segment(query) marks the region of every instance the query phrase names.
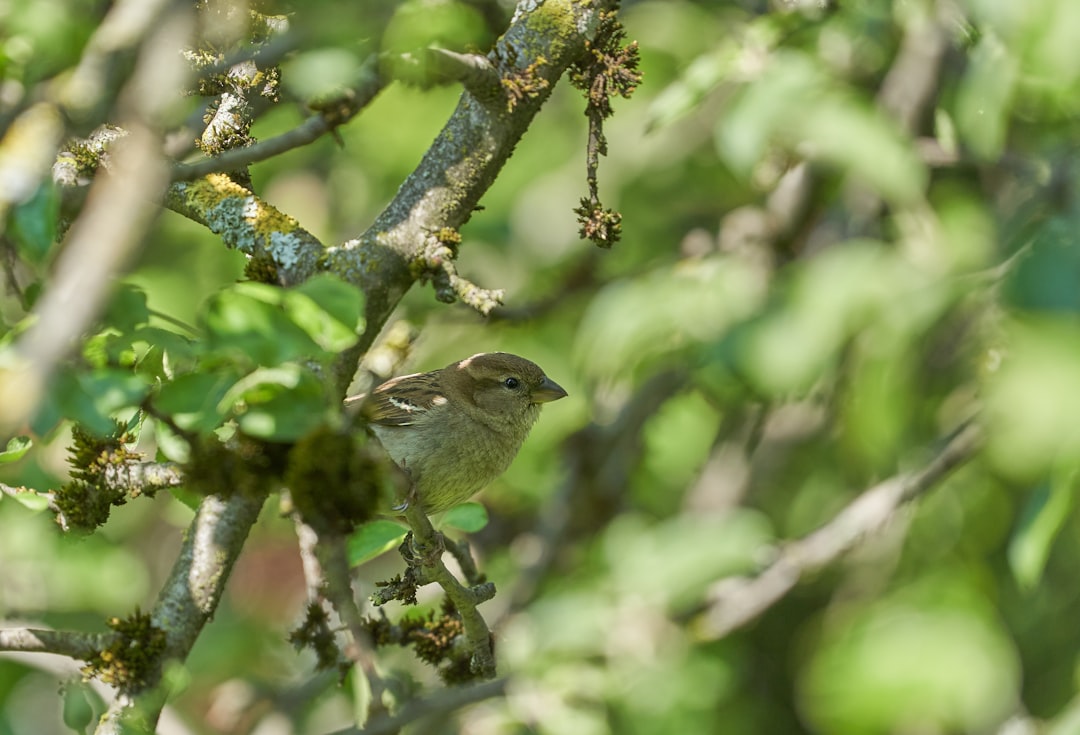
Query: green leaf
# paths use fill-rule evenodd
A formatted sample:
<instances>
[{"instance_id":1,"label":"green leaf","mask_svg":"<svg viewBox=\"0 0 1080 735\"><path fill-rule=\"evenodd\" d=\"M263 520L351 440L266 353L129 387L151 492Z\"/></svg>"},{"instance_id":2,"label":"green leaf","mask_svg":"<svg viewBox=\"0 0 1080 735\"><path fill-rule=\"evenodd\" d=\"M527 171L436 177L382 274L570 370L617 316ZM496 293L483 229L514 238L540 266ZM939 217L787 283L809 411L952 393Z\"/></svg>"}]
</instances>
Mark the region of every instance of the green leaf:
<instances>
[{"instance_id":1,"label":"green leaf","mask_svg":"<svg viewBox=\"0 0 1080 735\"><path fill-rule=\"evenodd\" d=\"M190 446L189 442L171 429L168 425L161 421L151 420L154 436L154 441L157 447L158 459L184 463L190 461Z\"/></svg>"},{"instance_id":2,"label":"green leaf","mask_svg":"<svg viewBox=\"0 0 1080 735\"><path fill-rule=\"evenodd\" d=\"M1060 470L1055 471L1049 483L1041 485L1028 501L1019 524L1010 541L1007 554L1010 568L1014 577L1021 588L1030 591L1039 584L1053 545L1075 505L1075 487L1077 476L1077 468L1073 467L1066 471Z\"/></svg>"},{"instance_id":3,"label":"green leaf","mask_svg":"<svg viewBox=\"0 0 1080 735\"><path fill-rule=\"evenodd\" d=\"M242 283L214 295L209 301L201 319L201 326L207 331L207 343L211 350L227 358L263 366L277 365L292 359L307 358L322 355L322 350L306 333L289 318L282 307L284 293L281 289L264 284Z\"/></svg>"},{"instance_id":4,"label":"green leaf","mask_svg":"<svg viewBox=\"0 0 1080 735\"><path fill-rule=\"evenodd\" d=\"M32 441L29 437L23 436L19 436L8 440L5 451L0 451L0 464L16 462L24 456L32 446Z\"/></svg>"},{"instance_id":5,"label":"green leaf","mask_svg":"<svg viewBox=\"0 0 1080 735\"><path fill-rule=\"evenodd\" d=\"M14 500L28 509L35 512L41 512L49 509L50 497L46 494L37 492L29 488L15 488L21 491L10 495L0 496L0 500L4 497L10 497Z\"/></svg>"},{"instance_id":6,"label":"green leaf","mask_svg":"<svg viewBox=\"0 0 1080 735\"><path fill-rule=\"evenodd\" d=\"M1076 246L1077 221L1068 218L1056 217L1050 219L1040 226L1027 253L1018 257L1016 265L1007 274L1004 286L1004 293L1009 303L1019 309L1048 312L1071 313L1080 313L1080 254Z\"/></svg>"},{"instance_id":7,"label":"green leaf","mask_svg":"<svg viewBox=\"0 0 1080 735\"><path fill-rule=\"evenodd\" d=\"M135 366L137 373L153 380L168 380L179 374L190 372L196 367L197 347L187 337L165 329L154 327L142 327L128 335L128 340L136 357Z\"/></svg>"},{"instance_id":8,"label":"green leaf","mask_svg":"<svg viewBox=\"0 0 1080 735\"><path fill-rule=\"evenodd\" d=\"M407 533L407 529L396 523L386 520L376 520L360 526L348 539L347 552L350 566L356 566L382 554L398 545Z\"/></svg>"},{"instance_id":9,"label":"green leaf","mask_svg":"<svg viewBox=\"0 0 1080 735\"><path fill-rule=\"evenodd\" d=\"M122 284L117 287L110 301L104 317L105 324L114 327L122 332L128 332L148 322L150 315L145 292L139 287L129 284Z\"/></svg>"},{"instance_id":10,"label":"green leaf","mask_svg":"<svg viewBox=\"0 0 1080 735\"><path fill-rule=\"evenodd\" d=\"M197 511L205 496L189 490L183 487L171 487L169 492L174 498L187 507L194 511Z\"/></svg>"},{"instance_id":11,"label":"green leaf","mask_svg":"<svg viewBox=\"0 0 1080 735\"><path fill-rule=\"evenodd\" d=\"M730 73L738 58L735 47L728 45L700 56L692 61L680 78L661 90L647 111L646 130L650 131L664 127L695 110L702 102Z\"/></svg>"},{"instance_id":12,"label":"green leaf","mask_svg":"<svg viewBox=\"0 0 1080 735\"><path fill-rule=\"evenodd\" d=\"M219 406L223 398L237 382L237 376L229 372L201 372L182 375L175 380L163 386L152 401L156 409L172 417L178 426L182 429L204 433L211 431L219 426L228 413Z\"/></svg>"},{"instance_id":13,"label":"green leaf","mask_svg":"<svg viewBox=\"0 0 1080 735\"><path fill-rule=\"evenodd\" d=\"M35 265L40 265L45 261L56 239L59 207L59 196L57 187L47 180L38 188L30 199L16 207L12 214L12 230L19 255L27 261Z\"/></svg>"},{"instance_id":14,"label":"green leaf","mask_svg":"<svg viewBox=\"0 0 1080 735\"><path fill-rule=\"evenodd\" d=\"M748 177L774 144L789 150L809 152L813 157L837 165L844 173L852 173L873 186L886 198L901 203L916 201L921 196L927 174L925 168L894 123L840 80L833 78L816 60L802 53L787 51L772 56L764 74L744 87L717 127L715 137L718 151L738 173Z\"/></svg>"},{"instance_id":15,"label":"green leaf","mask_svg":"<svg viewBox=\"0 0 1080 735\"><path fill-rule=\"evenodd\" d=\"M99 435L109 435L117 428L112 414L125 409L137 408L150 388L145 382L128 371L105 369L91 373L75 374L65 371L59 372L34 424L36 432L43 420L65 418L78 422L90 431Z\"/></svg>"},{"instance_id":16,"label":"green leaf","mask_svg":"<svg viewBox=\"0 0 1080 735\"><path fill-rule=\"evenodd\" d=\"M84 733L94 718L94 710L88 698L85 685L69 682L62 687L63 700L62 717L65 725L77 733Z\"/></svg>"},{"instance_id":17,"label":"green leaf","mask_svg":"<svg viewBox=\"0 0 1080 735\"><path fill-rule=\"evenodd\" d=\"M964 143L975 156L989 162L997 160L1004 148L1009 128L1010 114L1020 75L1019 62L994 33L986 33L969 56L964 78L959 88L956 103L956 122Z\"/></svg>"},{"instance_id":18,"label":"green leaf","mask_svg":"<svg viewBox=\"0 0 1080 735\"><path fill-rule=\"evenodd\" d=\"M322 382L310 371L294 364L287 364L274 368L259 368L235 384L217 405L220 413L232 411L241 430L247 435L273 441L295 441L327 420L327 402Z\"/></svg>"},{"instance_id":19,"label":"green leaf","mask_svg":"<svg viewBox=\"0 0 1080 735\"><path fill-rule=\"evenodd\" d=\"M363 309L363 299L360 290L331 274L320 274L309 279L296 288L284 293L284 307L290 318L326 351L336 353L354 345L363 327L362 313Z\"/></svg>"},{"instance_id":20,"label":"green leaf","mask_svg":"<svg viewBox=\"0 0 1080 735\"><path fill-rule=\"evenodd\" d=\"M487 525L489 518L485 507L479 503L469 502L454 507L446 511L439 525L458 529L470 533L479 531Z\"/></svg>"}]
</instances>

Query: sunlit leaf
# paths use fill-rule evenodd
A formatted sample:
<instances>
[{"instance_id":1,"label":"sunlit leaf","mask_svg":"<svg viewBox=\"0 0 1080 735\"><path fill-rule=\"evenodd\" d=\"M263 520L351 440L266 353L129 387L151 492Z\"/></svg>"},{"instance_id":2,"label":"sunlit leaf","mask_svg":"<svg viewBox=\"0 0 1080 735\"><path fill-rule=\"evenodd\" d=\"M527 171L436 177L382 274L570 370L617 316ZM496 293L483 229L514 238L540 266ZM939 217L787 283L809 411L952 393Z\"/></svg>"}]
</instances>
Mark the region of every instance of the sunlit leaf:
<instances>
[{"instance_id":1,"label":"sunlit leaf","mask_svg":"<svg viewBox=\"0 0 1080 735\"><path fill-rule=\"evenodd\" d=\"M28 488L16 488L22 492L16 492L10 495L6 495L0 496L0 500L5 497L10 497L24 507L34 512L42 512L48 510L50 505L50 497L46 494L37 492Z\"/></svg>"},{"instance_id":2,"label":"sunlit leaf","mask_svg":"<svg viewBox=\"0 0 1080 735\"><path fill-rule=\"evenodd\" d=\"M616 281L599 292L590 305L578 330L575 351L582 365L594 375L624 374L642 361L717 338L729 325L753 312L764 298L766 284L762 273L751 264L736 258L716 257L685 264L678 268L659 268L640 278Z\"/></svg>"},{"instance_id":3,"label":"sunlit leaf","mask_svg":"<svg viewBox=\"0 0 1080 735\"><path fill-rule=\"evenodd\" d=\"M763 158L770 144L798 152L801 157L827 162L871 185L883 196L899 203L910 203L920 197L926 178L925 169L893 123L866 100L861 99L839 80L830 78L811 58L797 53L774 54L766 72L744 88L730 111L722 119L716 130L716 141L719 152L737 170L747 177Z\"/></svg>"},{"instance_id":4,"label":"sunlit leaf","mask_svg":"<svg viewBox=\"0 0 1080 735\"><path fill-rule=\"evenodd\" d=\"M19 436L13 438L8 441L5 449L0 452L0 464L15 462L22 458L29 451L33 444L32 440L26 436Z\"/></svg>"},{"instance_id":5,"label":"sunlit leaf","mask_svg":"<svg viewBox=\"0 0 1080 735\"><path fill-rule=\"evenodd\" d=\"M152 401L156 409L172 418L180 428L198 432L208 432L216 428L224 419L228 412L219 407L221 400L237 381L237 376L227 371L220 372L198 372L185 374L163 385Z\"/></svg>"},{"instance_id":6,"label":"sunlit leaf","mask_svg":"<svg viewBox=\"0 0 1080 735\"><path fill-rule=\"evenodd\" d=\"M890 732L901 721L906 727L928 732L976 732L992 729L1010 712L1020 669L1010 637L993 614L975 605L960 605L943 595L941 603L923 602L917 605L904 600L890 600L862 609L827 627L799 679L801 708L815 731L843 735Z\"/></svg>"},{"instance_id":7,"label":"sunlit leaf","mask_svg":"<svg viewBox=\"0 0 1080 735\"><path fill-rule=\"evenodd\" d=\"M218 411L222 413L231 412L243 432L251 436L274 441L289 441L298 439L328 419L327 402L322 382L308 370L294 364L286 364L275 368L259 368L235 383L218 403Z\"/></svg>"},{"instance_id":8,"label":"sunlit leaf","mask_svg":"<svg viewBox=\"0 0 1080 735\"><path fill-rule=\"evenodd\" d=\"M448 510L442 517L440 525L453 528L472 533L482 530L487 524L489 519L486 508L479 503L471 502L456 506Z\"/></svg>"},{"instance_id":9,"label":"sunlit leaf","mask_svg":"<svg viewBox=\"0 0 1080 735\"><path fill-rule=\"evenodd\" d=\"M1035 480L1058 465L1064 458L1080 455L1080 430L1075 419L1080 412L1080 328L1072 318L1045 317L1014 321L1008 325L1006 336L1007 352L995 351L986 380L986 416L988 431L988 455L997 467L1018 478Z\"/></svg>"},{"instance_id":10,"label":"sunlit leaf","mask_svg":"<svg viewBox=\"0 0 1080 735\"><path fill-rule=\"evenodd\" d=\"M406 528L399 524L386 520L376 520L362 525L349 536L348 543L348 557L350 566L356 566L380 555L400 544L407 532Z\"/></svg>"},{"instance_id":11,"label":"sunlit leaf","mask_svg":"<svg viewBox=\"0 0 1080 735\"><path fill-rule=\"evenodd\" d=\"M291 319L325 350L332 353L341 352L356 343L362 330L362 319L363 301L361 291L330 274L320 274L285 292L283 296L285 311Z\"/></svg>"},{"instance_id":12,"label":"sunlit leaf","mask_svg":"<svg viewBox=\"0 0 1080 735\"><path fill-rule=\"evenodd\" d=\"M206 329L208 347L218 354L238 360L248 360L257 365L273 366L286 361L322 354L319 346L288 317L281 305L283 300L282 290L265 284L243 283L217 293L210 299L202 316L202 326Z\"/></svg>"},{"instance_id":13,"label":"sunlit leaf","mask_svg":"<svg viewBox=\"0 0 1080 735\"><path fill-rule=\"evenodd\" d=\"M343 92L355 84L361 67L361 59L352 51L344 47L305 50L294 55L283 63L282 82L289 91L301 99L312 100Z\"/></svg>"},{"instance_id":14,"label":"sunlit leaf","mask_svg":"<svg viewBox=\"0 0 1080 735\"><path fill-rule=\"evenodd\" d=\"M694 110L731 70L736 60L736 49L724 48L703 55L694 60L680 78L661 91L649 107L647 128L651 130L665 127Z\"/></svg>"}]
</instances>

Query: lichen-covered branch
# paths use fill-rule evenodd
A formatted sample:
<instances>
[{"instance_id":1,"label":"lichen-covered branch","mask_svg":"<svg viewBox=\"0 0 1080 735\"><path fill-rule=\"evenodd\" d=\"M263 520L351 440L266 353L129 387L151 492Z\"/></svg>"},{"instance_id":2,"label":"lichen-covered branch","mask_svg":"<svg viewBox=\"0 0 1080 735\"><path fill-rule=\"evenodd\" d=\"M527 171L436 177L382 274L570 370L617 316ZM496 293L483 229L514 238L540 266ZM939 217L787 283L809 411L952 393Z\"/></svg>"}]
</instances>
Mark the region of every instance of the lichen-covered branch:
<instances>
[{"instance_id":1,"label":"lichen-covered branch","mask_svg":"<svg viewBox=\"0 0 1080 735\"><path fill-rule=\"evenodd\" d=\"M210 174L195 181L174 183L168 190L165 203L170 209L206 226L221 237L225 245L247 254L262 270L260 281L291 285L302 282L319 271L324 246L294 219L271 206L224 174Z\"/></svg>"},{"instance_id":2,"label":"lichen-covered branch","mask_svg":"<svg viewBox=\"0 0 1080 735\"><path fill-rule=\"evenodd\" d=\"M438 237L430 238L429 244L424 253L422 278L431 278L437 299L444 303L453 303L456 299L473 308L484 316L488 316L492 310L503 303L505 292L501 289L484 289L458 274L455 261L457 248L461 237L456 231L443 228Z\"/></svg>"},{"instance_id":3,"label":"lichen-covered branch","mask_svg":"<svg viewBox=\"0 0 1080 735\"><path fill-rule=\"evenodd\" d=\"M89 633L78 631L63 631L27 628L15 628L11 629L0 629L0 650L26 652L49 653L67 656L75 659L88 660L108 645L111 639L115 637L113 633Z\"/></svg>"},{"instance_id":4,"label":"lichen-covered branch","mask_svg":"<svg viewBox=\"0 0 1080 735\"><path fill-rule=\"evenodd\" d=\"M277 136L242 147L224 151L213 157L192 163L174 165L172 175L174 181L191 181L212 173L232 171L311 143L350 120L370 103L384 87L386 79L379 73L377 65L373 58L362 67L359 82L349 91L335 98L317 103L312 106L316 113L295 128Z\"/></svg>"},{"instance_id":5,"label":"lichen-covered branch","mask_svg":"<svg viewBox=\"0 0 1080 735\"><path fill-rule=\"evenodd\" d=\"M532 68L537 80L546 80L547 86L537 84L535 94L522 97L508 112L506 99L483 99L466 90L461 96L457 108L416 169L405 181L394 200L363 235L327 251L326 267L359 286L366 293L366 330L359 344L344 354L335 378L343 395L360 355L370 346L389 314L419 275L413 264L422 260L429 233L446 228L457 229L466 223L559 78L584 52L610 2L593 3L576 0L551 0L542 4L521 3L508 29L488 57L505 74Z\"/></svg>"}]
</instances>

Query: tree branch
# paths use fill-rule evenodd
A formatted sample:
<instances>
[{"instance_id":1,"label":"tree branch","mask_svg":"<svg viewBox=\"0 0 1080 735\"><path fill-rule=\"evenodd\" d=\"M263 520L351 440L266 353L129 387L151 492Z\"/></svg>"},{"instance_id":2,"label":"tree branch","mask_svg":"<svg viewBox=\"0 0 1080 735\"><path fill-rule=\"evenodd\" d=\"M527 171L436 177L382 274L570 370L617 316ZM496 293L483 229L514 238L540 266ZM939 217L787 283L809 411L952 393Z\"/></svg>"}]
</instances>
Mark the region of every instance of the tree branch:
<instances>
[{"instance_id":1,"label":"tree branch","mask_svg":"<svg viewBox=\"0 0 1080 735\"><path fill-rule=\"evenodd\" d=\"M348 728L331 733L327 735L394 735L407 725L422 718L438 715L446 715L474 703L500 696L505 693L509 681L505 678L483 682L465 687L448 688L425 698L413 700L404 706L396 714L375 719L362 728Z\"/></svg>"},{"instance_id":2,"label":"tree branch","mask_svg":"<svg viewBox=\"0 0 1080 735\"><path fill-rule=\"evenodd\" d=\"M227 498L209 496L201 503L184 539L180 554L165 585L159 595L151 616L154 627L166 633L165 650L156 662L158 671L149 688L120 694L103 717L96 731L97 735L121 735L131 717L145 717L151 724L155 722L165 701L165 693L159 688L161 670L167 661L186 659L199 634L214 614L233 566L262 506L262 499L237 494Z\"/></svg>"},{"instance_id":3,"label":"tree branch","mask_svg":"<svg viewBox=\"0 0 1080 735\"><path fill-rule=\"evenodd\" d=\"M422 571L421 583L434 582L440 585L460 615L472 656L471 667L474 673L484 678L492 678L495 674L495 665L490 630L477 609L478 605L494 596L494 584L488 583L467 587L461 584L446 567L441 558L444 547L442 539L418 504L411 504L404 510L404 515L413 533L413 546L417 553L411 563Z\"/></svg>"},{"instance_id":4,"label":"tree branch","mask_svg":"<svg viewBox=\"0 0 1080 735\"><path fill-rule=\"evenodd\" d=\"M384 87L386 81L379 73L374 59L369 59L361 69L361 81L351 90L336 99L319 104L316 113L295 128L279 135L246 147L228 150L216 156L188 164L180 163L173 166L172 181L190 181L212 173L232 171L311 143L350 120L371 102Z\"/></svg>"},{"instance_id":5,"label":"tree branch","mask_svg":"<svg viewBox=\"0 0 1080 735\"><path fill-rule=\"evenodd\" d=\"M405 181L394 199L368 230L359 237L327 251L325 267L359 286L365 292L366 331L357 345L344 353L335 368L335 379L343 396L360 356L370 346L388 316L422 271L421 261L429 233L446 228L457 229L467 221L566 68L585 53L586 42L595 34L600 14L612 5L609 1L595 3L567 0L540 4L522 2L505 34L488 57L501 74L520 73L530 68L537 81L547 80L547 86L537 84L537 93L523 98L508 111L505 98L481 99L466 88L457 107L415 171Z\"/></svg>"},{"instance_id":6,"label":"tree branch","mask_svg":"<svg viewBox=\"0 0 1080 735\"><path fill-rule=\"evenodd\" d=\"M0 650L11 651L58 654L75 659L86 660L105 647L115 637L115 633L90 633L75 631L59 631L43 629L17 628L0 630Z\"/></svg>"},{"instance_id":7,"label":"tree branch","mask_svg":"<svg viewBox=\"0 0 1080 735\"><path fill-rule=\"evenodd\" d=\"M750 623L786 595L805 574L825 567L856 546L860 541L886 525L901 507L925 492L955 469L973 458L981 447L983 433L973 421L964 425L950 436L935 456L920 470L895 476L863 492L826 525L805 537L784 546L778 557L763 571L754 578L731 578L719 581L707 594L707 602L694 615L699 617L701 635L709 639L719 639Z\"/></svg>"}]
</instances>

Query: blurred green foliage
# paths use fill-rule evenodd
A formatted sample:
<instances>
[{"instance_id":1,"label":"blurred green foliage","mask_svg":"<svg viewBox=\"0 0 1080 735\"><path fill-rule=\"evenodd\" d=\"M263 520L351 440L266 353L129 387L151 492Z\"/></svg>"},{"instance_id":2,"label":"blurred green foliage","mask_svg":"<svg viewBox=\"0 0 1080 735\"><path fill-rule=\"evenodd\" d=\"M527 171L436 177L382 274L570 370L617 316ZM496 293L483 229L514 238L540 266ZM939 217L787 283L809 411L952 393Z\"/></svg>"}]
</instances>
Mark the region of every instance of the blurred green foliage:
<instances>
[{"instance_id":1,"label":"blurred green foliage","mask_svg":"<svg viewBox=\"0 0 1080 735\"><path fill-rule=\"evenodd\" d=\"M422 328L408 365L425 370L478 351L501 349L529 356L569 391L571 398L548 407L517 462L482 497L491 517L461 519L500 593L482 612L497 625L501 672L515 676L510 697L466 711L462 730L525 733L986 733L1013 716L1031 717L1049 732L1076 731L1080 524L1075 498L1080 452L1080 255L1076 114L1080 91L1080 6L1074 0L845 3L627 1L621 18L641 49L645 82L632 100L616 102L600 173L603 200L623 213L622 242L605 254L578 240L572 209L585 190L583 101L560 83L462 234L461 272L485 286L507 289L508 318L487 321L414 287L394 317ZM0 482L43 490L63 484L71 420L105 432L147 400L180 429L209 435L227 424L262 439L289 442L340 414L311 365L354 343L362 306L357 293L329 276L288 291L237 281L243 263L210 232L163 213L98 326L56 378L33 425L0 455ZM5 618L102 631L104 617L151 606L191 510L171 497L126 505L93 537L74 541L51 527L40 496L0 497L0 612ZM270 510L249 543L222 609L186 663L189 684L172 705L194 732L252 732L260 715L295 695L313 663L285 647L284 632L302 614L303 586L290 527ZM357 235L389 201L455 106L459 91L391 86L339 134L251 167L256 191L330 245ZM434 42L456 50L486 49L513 9L501 3L431 1L354 3L279 1L265 9L286 15L300 42L282 63L285 99L258 120L256 138L285 132L304 118L303 102L347 87L372 50L409 51ZM818 529L868 486L925 462L940 438L976 413L987 429L986 451L846 558L813 575L744 629L716 642L696 627L696 616L716 581L762 568L791 539ZM71 70L107 4L76 0L16 1L0 8L0 121L9 122L10 101ZM21 261L2 297L0 348L15 341L55 256L55 191L45 186L7 215L3 247ZM64 733L54 673L37 663L0 658L0 733ZM342 728L351 715L350 691L324 688L280 709L306 733ZM508 609L543 541L539 519L554 502L565 503L566 533L527 605ZM186 460L189 447L167 424L147 422L136 448L150 455ZM908 128L881 99L887 81L917 91L928 69L930 92ZM401 563L385 555L359 568L361 590L398 572ZM393 528L352 542L355 560L397 543ZM431 673L391 652L386 666L430 683ZM905 55L932 28L943 44L936 55ZM242 717L207 721L209 705L237 703ZM84 701L68 690L64 717L85 722Z\"/></svg>"}]
</instances>

